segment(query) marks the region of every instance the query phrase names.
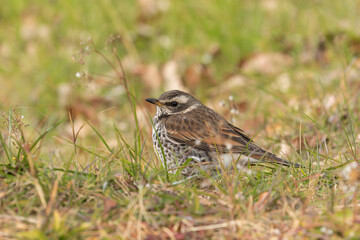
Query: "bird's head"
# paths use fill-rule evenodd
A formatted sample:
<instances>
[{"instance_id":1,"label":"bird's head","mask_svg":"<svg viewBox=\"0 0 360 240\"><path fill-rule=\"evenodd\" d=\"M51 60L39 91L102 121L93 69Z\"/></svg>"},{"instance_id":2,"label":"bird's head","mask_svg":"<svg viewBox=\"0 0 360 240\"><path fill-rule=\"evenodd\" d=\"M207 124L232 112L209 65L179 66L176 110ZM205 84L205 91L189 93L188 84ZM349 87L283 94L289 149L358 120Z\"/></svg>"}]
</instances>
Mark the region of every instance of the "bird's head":
<instances>
[{"instance_id":1,"label":"bird's head","mask_svg":"<svg viewBox=\"0 0 360 240\"><path fill-rule=\"evenodd\" d=\"M165 115L171 115L190 112L200 106L202 105L199 101L189 94L178 90L172 90L164 93L157 99L153 98L150 98L144 99L148 102L153 104L157 106L157 114L158 116Z\"/></svg>"}]
</instances>

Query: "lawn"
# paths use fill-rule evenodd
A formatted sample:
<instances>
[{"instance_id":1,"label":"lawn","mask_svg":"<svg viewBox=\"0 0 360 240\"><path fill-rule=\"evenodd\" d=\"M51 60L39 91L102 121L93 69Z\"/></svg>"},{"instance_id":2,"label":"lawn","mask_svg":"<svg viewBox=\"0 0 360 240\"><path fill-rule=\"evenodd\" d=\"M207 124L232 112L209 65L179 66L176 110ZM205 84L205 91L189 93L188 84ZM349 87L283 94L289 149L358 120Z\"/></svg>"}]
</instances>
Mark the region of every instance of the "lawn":
<instances>
[{"instance_id":1,"label":"lawn","mask_svg":"<svg viewBox=\"0 0 360 240\"><path fill-rule=\"evenodd\" d=\"M252 1L218 0L196 0L78 1L12 0L0 7L0 107L2 118L0 129L0 239L293 239L360 239L360 59L360 0L324 1L256 0ZM169 174L156 157L151 141L152 117L156 114L155 107L143 100L147 97L156 98L169 89L181 89L193 95L247 133L259 145L290 161L302 164L302 169L263 164L237 170L224 171L218 176L203 175L200 179L187 180L180 175Z\"/></svg>"}]
</instances>

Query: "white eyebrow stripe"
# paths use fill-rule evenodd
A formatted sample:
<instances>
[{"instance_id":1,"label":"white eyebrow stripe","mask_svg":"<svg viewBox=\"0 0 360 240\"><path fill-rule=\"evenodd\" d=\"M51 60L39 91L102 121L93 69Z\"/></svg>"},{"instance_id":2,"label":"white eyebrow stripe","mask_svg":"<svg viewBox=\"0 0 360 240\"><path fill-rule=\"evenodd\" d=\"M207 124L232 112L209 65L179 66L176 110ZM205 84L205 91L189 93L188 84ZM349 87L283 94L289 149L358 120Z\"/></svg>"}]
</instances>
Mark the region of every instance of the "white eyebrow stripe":
<instances>
[{"instance_id":1,"label":"white eyebrow stripe","mask_svg":"<svg viewBox=\"0 0 360 240\"><path fill-rule=\"evenodd\" d=\"M172 100L176 101L180 103L184 103L188 102L189 98L188 96L180 95L182 96L178 96L172 99Z\"/></svg>"},{"instance_id":2,"label":"white eyebrow stripe","mask_svg":"<svg viewBox=\"0 0 360 240\"><path fill-rule=\"evenodd\" d=\"M186 113L191 111L195 109L200 106L200 104L197 104L193 105L188 108L184 111L181 113Z\"/></svg>"},{"instance_id":3,"label":"white eyebrow stripe","mask_svg":"<svg viewBox=\"0 0 360 240\"><path fill-rule=\"evenodd\" d=\"M180 114L186 113L191 111L195 109L200 106L200 104L196 104L192 106L185 110L186 111L181 112L171 113L171 115Z\"/></svg>"}]
</instances>

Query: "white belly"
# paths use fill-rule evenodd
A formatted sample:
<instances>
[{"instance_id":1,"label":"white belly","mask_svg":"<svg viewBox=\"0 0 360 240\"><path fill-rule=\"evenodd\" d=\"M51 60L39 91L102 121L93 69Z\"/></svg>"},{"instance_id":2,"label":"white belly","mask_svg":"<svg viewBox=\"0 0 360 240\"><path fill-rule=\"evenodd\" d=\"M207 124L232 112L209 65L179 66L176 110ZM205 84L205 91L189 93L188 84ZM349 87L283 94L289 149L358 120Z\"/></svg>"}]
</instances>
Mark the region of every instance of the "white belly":
<instances>
[{"instance_id":1,"label":"white belly","mask_svg":"<svg viewBox=\"0 0 360 240\"><path fill-rule=\"evenodd\" d=\"M259 161L259 160L252 158L248 156L236 154L227 153L229 154L224 154L220 156L222 163L226 169L232 166L233 162L235 163L237 168L241 168L248 163L255 163Z\"/></svg>"}]
</instances>

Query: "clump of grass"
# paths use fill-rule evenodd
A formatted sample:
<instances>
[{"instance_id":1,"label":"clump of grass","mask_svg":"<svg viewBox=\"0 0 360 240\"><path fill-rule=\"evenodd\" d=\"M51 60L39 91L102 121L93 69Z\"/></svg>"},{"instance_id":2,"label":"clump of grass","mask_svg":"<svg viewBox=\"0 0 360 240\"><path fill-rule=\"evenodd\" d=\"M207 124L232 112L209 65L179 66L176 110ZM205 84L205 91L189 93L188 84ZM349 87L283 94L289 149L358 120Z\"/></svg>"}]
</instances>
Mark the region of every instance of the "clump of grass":
<instances>
[{"instance_id":1,"label":"clump of grass","mask_svg":"<svg viewBox=\"0 0 360 240\"><path fill-rule=\"evenodd\" d=\"M83 127L76 131L71 113L67 119L72 127L72 135L70 139L63 137L56 138L73 147L71 154L67 154L61 167L40 160L43 155L42 143L46 141L47 134L61 126L64 121L59 121L41 133L30 143L26 134L26 126L17 110L12 108L7 115L4 115L8 138L1 138L5 163L2 166L1 205L6 206L1 216L4 237L13 236L25 239L106 237L137 238L208 238L216 236L223 238L241 238L245 236L264 239L270 236L293 238L297 236L356 236L358 229L351 226L356 218L358 197L358 166L349 163L358 161L355 128L359 127L353 123L353 112L347 111L347 121L341 121L337 132L343 138L333 139L332 128L307 115L304 119L330 138L325 147L330 148L329 142L335 144L335 148L344 151L338 155L345 158L345 162L326 155L319 148L322 143L318 142L315 147L306 146L305 157L301 152L294 158L301 159L306 168L285 168L256 166L244 171L224 171L217 177L204 173L201 180L183 180L180 174L175 175L169 174L167 168L158 163L152 151L151 144L146 142L145 131L138 122L135 93L129 86L116 51L112 49L111 53L121 70L114 69L121 84L126 88L127 100L131 108L134 125L132 143L127 139L114 122L113 130L117 143L114 148L91 121L85 121L97 139L98 146L85 146L81 144L80 133ZM92 52L110 64L111 60L93 46ZM23 227L18 233L13 232L17 227L14 222ZM340 169L345 178L337 174ZM342 170L345 165L349 170ZM355 187L349 188L349 183Z\"/></svg>"},{"instance_id":2,"label":"clump of grass","mask_svg":"<svg viewBox=\"0 0 360 240\"><path fill-rule=\"evenodd\" d=\"M56 3L56 9L62 10L52 19L53 7L33 2L31 8L25 3L8 2L2 12L9 26L22 26L22 38L0 33L6 40L0 51L8 57L0 62L5 74L0 79L6 81L2 106L21 100L63 121L28 121L21 107L5 109L0 135L0 238L39 239L87 239L91 238L120 239L250 239L359 238L359 122L357 71L357 59L352 56L357 47L356 33L352 33L351 26L356 26L356 0L332 5L319 2L286 3L274 9L260 2L237 3L236 2L174 2L167 11L149 20L142 20L142 27L150 27L149 35L143 35L137 28L135 4L128 2L111 8L104 2L99 8L77 4ZM230 91L234 96L229 103L229 109L222 109L226 116L240 126L244 126L258 140L277 149L282 145L291 146L286 156L305 165L303 169L255 166L243 171L226 171L216 177L204 173L202 179L184 180L180 174L172 175L160 164L153 151L150 138L151 116L145 124L139 120L144 90L140 77L122 67L124 55L134 57L142 63L162 64L173 57L186 65L194 63L206 65L214 80L194 87L209 104L214 104L215 99L225 101ZM77 34L79 29L93 35L97 41L112 32L121 33L108 38L105 52L90 39L84 42L77 58L85 70L76 86L85 85L100 76L113 81L124 89L124 95L119 97L120 107L115 108L122 120L106 115L98 122L86 118L80 128L76 127L77 116L71 114L61 115L54 97L57 84L71 78L80 67L67 59L80 38ZM284 70L289 77L289 89L281 88L276 84L278 76L268 76L257 73L244 74L237 63L250 53L264 51L280 51L294 57L296 64ZM227 83L229 74L245 75L245 83L223 92L218 91ZM215 43L219 45L220 55L208 62L207 54L208 46ZM33 92L44 93L40 101L24 94L29 88L24 86L32 86ZM46 35L46 27L38 23L64 23ZM39 34L24 40L24 31L34 26ZM79 11L86 20L88 28L84 29L79 21ZM317 60L308 60L310 50L316 52ZM21 68L16 68L9 60L19 60ZM297 21L288 21L295 12L298 17ZM169 39L167 47L161 44L161 39ZM56 57L49 62L49 54L53 51ZM32 76L30 81L21 81L25 76ZM238 113L239 101L245 106ZM18 47L9 49L9 41ZM63 134L70 125L70 134ZM124 14L118 14L112 9L118 9ZM32 113L37 120L41 114ZM70 30L69 23L76 27Z\"/></svg>"}]
</instances>

